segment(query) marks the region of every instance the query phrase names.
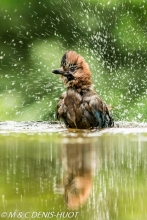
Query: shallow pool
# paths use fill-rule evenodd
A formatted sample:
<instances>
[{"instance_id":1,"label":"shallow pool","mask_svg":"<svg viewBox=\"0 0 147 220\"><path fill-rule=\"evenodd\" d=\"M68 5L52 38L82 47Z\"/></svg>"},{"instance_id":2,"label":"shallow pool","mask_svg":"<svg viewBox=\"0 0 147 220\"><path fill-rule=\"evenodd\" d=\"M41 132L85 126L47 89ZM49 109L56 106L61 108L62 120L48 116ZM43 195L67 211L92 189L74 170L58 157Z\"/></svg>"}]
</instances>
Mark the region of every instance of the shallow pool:
<instances>
[{"instance_id":1,"label":"shallow pool","mask_svg":"<svg viewBox=\"0 0 147 220\"><path fill-rule=\"evenodd\" d=\"M104 220L143 220L147 219L147 133L145 132L116 132L91 132L71 130L69 131L42 133L8 133L0 134L0 211L1 219L51 219Z\"/></svg>"}]
</instances>

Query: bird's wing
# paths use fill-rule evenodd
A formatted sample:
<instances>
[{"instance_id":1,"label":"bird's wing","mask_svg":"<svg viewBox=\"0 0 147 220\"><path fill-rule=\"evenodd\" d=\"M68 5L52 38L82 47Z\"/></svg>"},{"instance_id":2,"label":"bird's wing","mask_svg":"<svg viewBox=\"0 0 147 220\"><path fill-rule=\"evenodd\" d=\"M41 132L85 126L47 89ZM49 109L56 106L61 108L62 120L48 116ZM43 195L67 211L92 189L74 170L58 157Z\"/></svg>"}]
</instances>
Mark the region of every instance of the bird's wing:
<instances>
[{"instance_id":1,"label":"bird's wing","mask_svg":"<svg viewBox=\"0 0 147 220\"><path fill-rule=\"evenodd\" d=\"M64 100L67 94L66 93L65 91L61 96L58 103L57 107L56 116L57 114L57 118L59 121L61 117L64 113L64 109L65 111L64 107L65 109Z\"/></svg>"},{"instance_id":2,"label":"bird's wing","mask_svg":"<svg viewBox=\"0 0 147 220\"><path fill-rule=\"evenodd\" d=\"M94 124L98 124L96 125L100 128L104 128L113 126L113 119L110 114L107 106L105 102L96 94L91 96L85 97L84 102L85 109L91 114L92 117L93 115L94 120Z\"/></svg>"}]
</instances>

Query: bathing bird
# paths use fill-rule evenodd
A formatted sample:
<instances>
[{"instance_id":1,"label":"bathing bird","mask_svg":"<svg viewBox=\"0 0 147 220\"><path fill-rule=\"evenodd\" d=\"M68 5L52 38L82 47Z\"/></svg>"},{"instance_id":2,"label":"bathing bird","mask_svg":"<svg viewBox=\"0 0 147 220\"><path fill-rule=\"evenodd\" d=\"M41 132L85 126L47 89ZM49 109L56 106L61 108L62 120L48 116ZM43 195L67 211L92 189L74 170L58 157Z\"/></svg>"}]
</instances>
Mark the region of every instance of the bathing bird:
<instances>
[{"instance_id":1,"label":"bathing bird","mask_svg":"<svg viewBox=\"0 0 147 220\"><path fill-rule=\"evenodd\" d=\"M114 126L114 121L110 113L110 107L106 105L106 104L96 92L94 91L90 69L88 65L82 56L74 51L68 51L62 56L60 68L52 70L52 73L60 75L66 87L66 91L62 94L57 105L57 118L58 120L62 119L65 124L67 128L87 129L96 128L100 128L98 129L112 127Z\"/></svg>"}]
</instances>

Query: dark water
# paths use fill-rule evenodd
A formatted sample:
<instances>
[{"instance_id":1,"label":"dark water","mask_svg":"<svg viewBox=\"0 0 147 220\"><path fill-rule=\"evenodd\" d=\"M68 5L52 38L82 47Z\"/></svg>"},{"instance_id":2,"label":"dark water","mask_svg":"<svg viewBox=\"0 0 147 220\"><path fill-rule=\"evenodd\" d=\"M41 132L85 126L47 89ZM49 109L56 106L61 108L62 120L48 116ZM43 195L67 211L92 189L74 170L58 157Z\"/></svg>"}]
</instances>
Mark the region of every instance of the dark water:
<instances>
[{"instance_id":1,"label":"dark water","mask_svg":"<svg viewBox=\"0 0 147 220\"><path fill-rule=\"evenodd\" d=\"M147 219L147 133L125 134L109 134L95 135L94 133L91 135L84 133L68 132L70 133L30 134L0 134L0 211L1 219L54 219L101 220L143 220Z\"/></svg>"}]
</instances>

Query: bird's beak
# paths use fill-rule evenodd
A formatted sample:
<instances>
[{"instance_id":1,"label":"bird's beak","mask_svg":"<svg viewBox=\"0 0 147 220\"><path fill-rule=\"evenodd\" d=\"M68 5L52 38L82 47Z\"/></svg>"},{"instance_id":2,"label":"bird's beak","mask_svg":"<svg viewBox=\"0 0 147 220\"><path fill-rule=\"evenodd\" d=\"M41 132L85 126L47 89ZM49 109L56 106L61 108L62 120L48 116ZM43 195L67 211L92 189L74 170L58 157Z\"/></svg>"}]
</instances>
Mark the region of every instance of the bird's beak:
<instances>
[{"instance_id":1,"label":"bird's beak","mask_svg":"<svg viewBox=\"0 0 147 220\"><path fill-rule=\"evenodd\" d=\"M52 70L52 73L57 74L64 75L66 73L64 71L59 68L57 69Z\"/></svg>"}]
</instances>

